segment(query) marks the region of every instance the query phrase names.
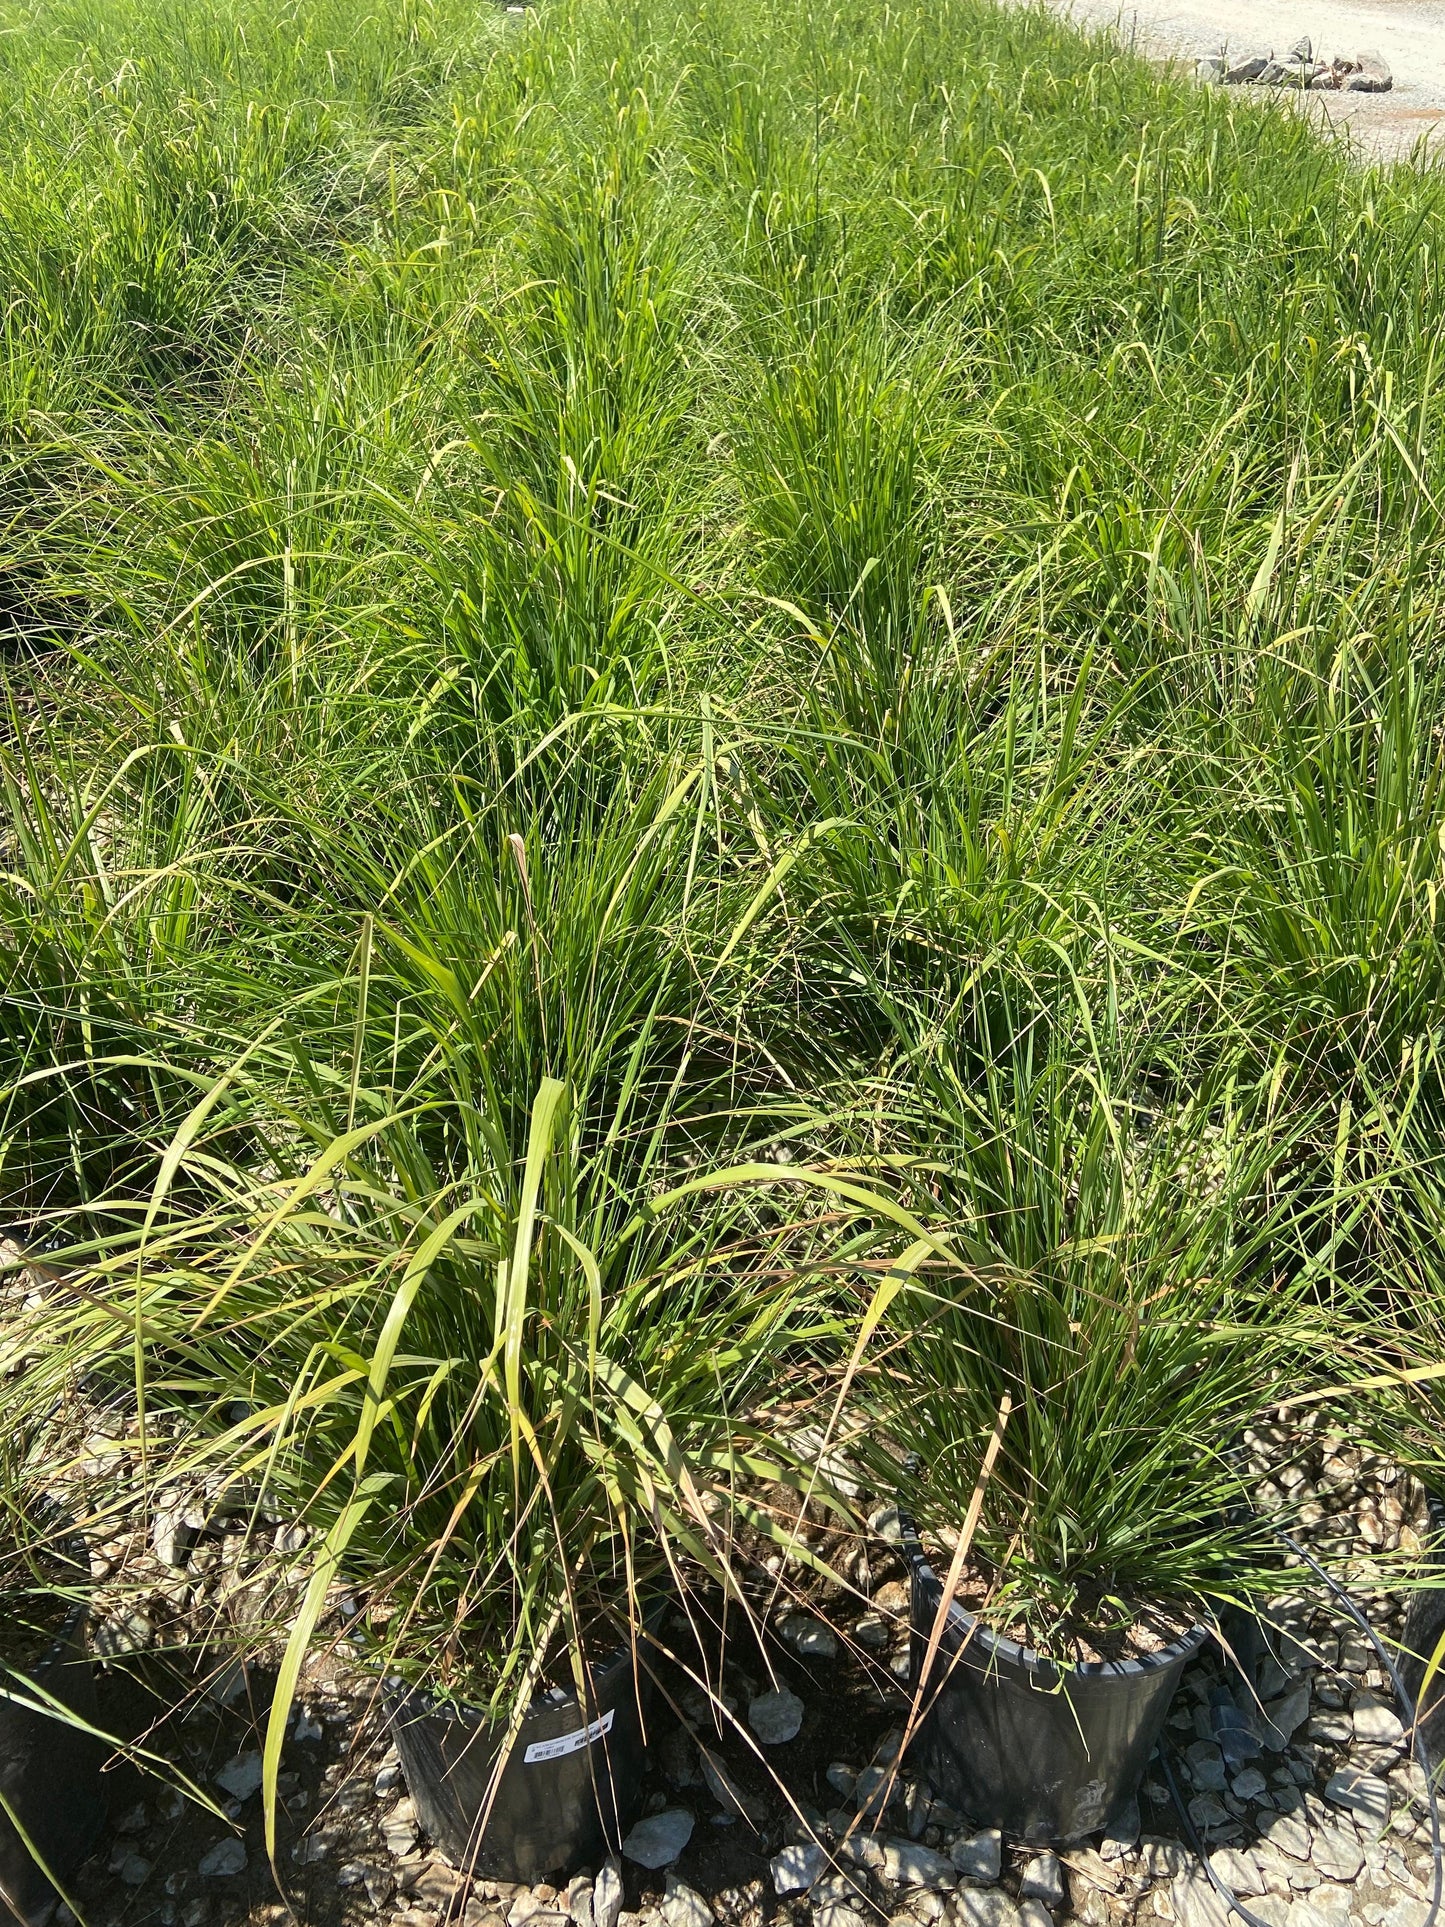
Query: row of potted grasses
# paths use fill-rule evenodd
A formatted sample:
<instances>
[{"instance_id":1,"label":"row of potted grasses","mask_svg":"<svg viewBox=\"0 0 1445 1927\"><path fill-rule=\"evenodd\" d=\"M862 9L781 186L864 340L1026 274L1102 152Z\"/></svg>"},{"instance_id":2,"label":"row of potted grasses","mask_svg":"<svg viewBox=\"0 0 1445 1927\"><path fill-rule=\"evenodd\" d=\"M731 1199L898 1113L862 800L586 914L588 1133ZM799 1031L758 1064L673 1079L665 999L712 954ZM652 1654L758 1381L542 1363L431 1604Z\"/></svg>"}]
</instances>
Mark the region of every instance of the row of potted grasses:
<instances>
[{"instance_id":1,"label":"row of potted grasses","mask_svg":"<svg viewBox=\"0 0 1445 1927\"><path fill-rule=\"evenodd\" d=\"M271 1807L288 1704L340 1586L365 1601L366 1663L518 1734L541 1683L580 1679L671 1588L735 1585L735 1531L792 1543L765 1494L777 1485L843 1505L795 1442L818 1426L945 1551L966 1521L991 1623L1065 1662L1063 1627L1166 1608L1183 1626L1279 1588L1279 1545L1254 1518L1237 1442L1259 1412L1290 1398L1433 1479L1438 1470L1443 675L1437 658L1437 185L1426 171L1365 172L1287 115L1185 87L1047 17L961 1L868 13L560 0L524 18L411 4L385 20L326 5L205 10L74 3L10 42L0 193L6 714L0 741L0 1182L16 1236L49 1267L42 1287L16 1265L1 1342L17 1517L43 1491L94 1531L151 1514L158 1492L225 1490L298 1527L251 1635L280 1665L266 1760ZM114 1413L135 1447L97 1478L76 1413Z\"/></svg>"}]
</instances>

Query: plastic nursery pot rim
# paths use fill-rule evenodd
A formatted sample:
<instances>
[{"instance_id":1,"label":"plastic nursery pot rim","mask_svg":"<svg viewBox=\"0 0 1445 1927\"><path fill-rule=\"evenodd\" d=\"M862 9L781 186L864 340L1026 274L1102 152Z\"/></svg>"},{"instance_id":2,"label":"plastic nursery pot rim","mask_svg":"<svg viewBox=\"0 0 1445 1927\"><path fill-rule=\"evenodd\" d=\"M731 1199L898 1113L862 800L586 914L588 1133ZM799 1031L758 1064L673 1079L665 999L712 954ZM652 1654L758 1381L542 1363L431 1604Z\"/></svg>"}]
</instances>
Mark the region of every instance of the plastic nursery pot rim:
<instances>
[{"instance_id":1,"label":"plastic nursery pot rim","mask_svg":"<svg viewBox=\"0 0 1445 1927\"><path fill-rule=\"evenodd\" d=\"M1100 1679L1135 1678L1162 1671L1194 1656L1212 1636L1208 1628L1198 1623L1154 1653L1137 1659L1067 1662L1061 1663L991 1629L955 1599L950 1602L947 1624L971 1633L968 1646L981 1653L999 1658L1037 1677L1040 1687L1051 1691L1062 1678ZM921 1543L913 1518L900 1508L901 1549L912 1573L926 1586L941 1595L943 1581L935 1571Z\"/></svg>"}]
</instances>

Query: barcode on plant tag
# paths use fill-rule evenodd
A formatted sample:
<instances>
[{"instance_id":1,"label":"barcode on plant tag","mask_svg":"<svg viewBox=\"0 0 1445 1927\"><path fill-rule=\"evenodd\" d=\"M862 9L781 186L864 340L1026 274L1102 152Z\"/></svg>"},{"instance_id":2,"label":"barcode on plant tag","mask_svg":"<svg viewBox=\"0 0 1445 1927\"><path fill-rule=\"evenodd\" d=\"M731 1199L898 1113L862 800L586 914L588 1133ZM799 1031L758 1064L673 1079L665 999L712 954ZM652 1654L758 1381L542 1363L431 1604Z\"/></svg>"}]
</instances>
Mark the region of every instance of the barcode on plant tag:
<instances>
[{"instance_id":1,"label":"barcode on plant tag","mask_svg":"<svg viewBox=\"0 0 1445 1927\"><path fill-rule=\"evenodd\" d=\"M616 1709L611 1709L594 1722L574 1732L548 1740L535 1742L525 1749L523 1762L530 1764L551 1760L568 1755L582 1749L612 1730Z\"/></svg>"}]
</instances>

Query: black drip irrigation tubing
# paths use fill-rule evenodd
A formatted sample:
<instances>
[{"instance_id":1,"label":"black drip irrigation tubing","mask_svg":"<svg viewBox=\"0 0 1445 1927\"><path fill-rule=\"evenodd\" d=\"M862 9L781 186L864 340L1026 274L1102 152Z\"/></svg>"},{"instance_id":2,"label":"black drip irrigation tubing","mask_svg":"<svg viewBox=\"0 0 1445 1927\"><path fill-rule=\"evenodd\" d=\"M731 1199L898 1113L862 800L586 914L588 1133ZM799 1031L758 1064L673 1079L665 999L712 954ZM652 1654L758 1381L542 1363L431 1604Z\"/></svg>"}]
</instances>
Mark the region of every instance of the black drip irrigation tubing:
<instances>
[{"instance_id":1,"label":"black drip irrigation tubing","mask_svg":"<svg viewBox=\"0 0 1445 1927\"><path fill-rule=\"evenodd\" d=\"M1396 1666L1373 1627L1342 1588L1306 1549L1279 1531L1279 1539L1308 1566L1368 1638L1391 1681L1411 1739L1411 1751L1424 1776L1431 1823L1433 1876L1429 1911L1421 1927L1436 1927L1440 1914L1445 1874L1439 1803L1425 1744L1417 1720L1417 1710ZM1169 1790L1190 1844L1198 1857L1208 1881L1227 1906L1250 1927L1272 1927L1246 1905L1214 1870L1176 1781L1165 1745L1161 1743L1158 1756Z\"/></svg>"}]
</instances>

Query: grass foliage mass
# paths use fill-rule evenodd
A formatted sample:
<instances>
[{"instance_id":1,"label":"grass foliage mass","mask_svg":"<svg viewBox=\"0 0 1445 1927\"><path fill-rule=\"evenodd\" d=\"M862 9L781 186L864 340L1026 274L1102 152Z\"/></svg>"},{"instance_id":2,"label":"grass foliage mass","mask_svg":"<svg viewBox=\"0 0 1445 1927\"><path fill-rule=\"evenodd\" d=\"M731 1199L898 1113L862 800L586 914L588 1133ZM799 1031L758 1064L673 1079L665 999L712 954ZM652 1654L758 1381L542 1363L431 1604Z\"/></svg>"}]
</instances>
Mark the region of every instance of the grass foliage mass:
<instances>
[{"instance_id":1,"label":"grass foliage mass","mask_svg":"<svg viewBox=\"0 0 1445 1927\"><path fill-rule=\"evenodd\" d=\"M0 1190L11 1227L67 1280L5 1328L11 1410L51 1454L50 1416L82 1387L132 1430L134 1476L97 1504L218 1479L266 1521L301 1519L290 1665L339 1580L364 1587L385 1661L507 1711L560 1653L621 1636L670 1569L726 1575L732 1525L778 1530L750 1494L808 1476L793 1441L805 1416L869 1427L882 1478L911 1451L924 1525L958 1524L1005 1409L977 1542L1005 1616L1047 1635L1073 1612L1210 1603L1280 1584L1274 1550L1241 1513L1238 1434L1271 1401L1369 1381L1329 1409L1429 1469L1438 1460L1445 1086L1445 677L1441 655L1442 185L1425 169L1365 169L1289 113L1174 80L1046 15L973 1L553 0L527 14L416 0L376 13L326 0L9 0L0 11Z\"/></svg>"}]
</instances>

